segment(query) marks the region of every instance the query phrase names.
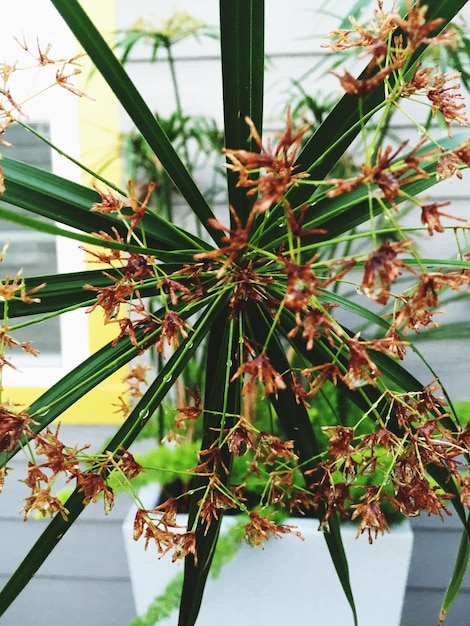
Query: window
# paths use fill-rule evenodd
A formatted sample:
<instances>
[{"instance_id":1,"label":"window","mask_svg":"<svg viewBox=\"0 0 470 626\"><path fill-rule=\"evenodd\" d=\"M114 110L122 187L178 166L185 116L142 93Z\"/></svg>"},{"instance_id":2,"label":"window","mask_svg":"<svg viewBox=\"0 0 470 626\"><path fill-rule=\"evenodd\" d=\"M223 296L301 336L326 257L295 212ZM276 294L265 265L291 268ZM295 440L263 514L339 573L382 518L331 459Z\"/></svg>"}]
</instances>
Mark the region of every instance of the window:
<instances>
[{"instance_id":1,"label":"window","mask_svg":"<svg viewBox=\"0 0 470 626\"><path fill-rule=\"evenodd\" d=\"M36 325L23 328L11 333L17 341L29 341L40 353L38 359L20 349L11 354L12 361L18 370L6 367L3 372L5 386L37 387L48 386L60 378L67 371L88 355L87 346L88 330L83 310L41 321ZM71 256L74 269L82 269L76 261L82 255L75 245L68 240L35 231L7 221L0 221L0 251L8 241L9 248L0 267L0 273L3 280L8 274L12 279L21 268L25 277L54 274L62 267L69 266ZM48 145L19 125L12 125L3 136L13 146L3 149L4 155L52 170L53 165L52 151ZM48 123L29 124L42 135L49 138L50 128ZM27 318L15 318L11 325L26 321ZM6 205L0 195L0 204Z\"/></svg>"},{"instance_id":2,"label":"window","mask_svg":"<svg viewBox=\"0 0 470 626\"><path fill-rule=\"evenodd\" d=\"M55 237L43 233L39 233L11 222L3 221L0 227L0 248L9 241L9 249L0 267L2 278L8 275L13 278L21 268L25 277L55 273L57 269L57 243ZM4 136L7 141L13 145L6 149L6 155L51 170L52 163L50 147L19 125L13 125L7 131ZM56 317L42 322L38 326L25 328L12 333L15 339L19 341L31 341L34 347L39 350L42 356L41 361L44 365L47 359L48 366L59 363L61 350L61 337L60 322ZM49 138L49 124L42 123L34 125L35 130ZM15 355L15 361L22 365L30 362L30 357L22 352ZM27 318L15 319L12 323L17 324Z\"/></svg>"}]
</instances>

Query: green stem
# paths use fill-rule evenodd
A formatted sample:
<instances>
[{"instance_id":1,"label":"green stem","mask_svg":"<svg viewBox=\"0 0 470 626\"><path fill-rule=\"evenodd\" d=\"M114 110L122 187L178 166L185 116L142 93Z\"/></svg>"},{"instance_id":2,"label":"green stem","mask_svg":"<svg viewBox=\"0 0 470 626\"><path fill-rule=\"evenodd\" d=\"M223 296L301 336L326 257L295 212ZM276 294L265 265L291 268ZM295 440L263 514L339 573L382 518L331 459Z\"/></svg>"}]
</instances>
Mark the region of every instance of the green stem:
<instances>
[{"instance_id":1,"label":"green stem","mask_svg":"<svg viewBox=\"0 0 470 626\"><path fill-rule=\"evenodd\" d=\"M2 333L0 341L0 356L4 356L6 344L6 333ZM8 319L8 300L5 300L4 306L3 327L7 329ZM0 369L0 405L3 398L3 366Z\"/></svg>"},{"instance_id":2,"label":"green stem","mask_svg":"<svg viewBox=\"0 0 470 626\"><path fill-rule=\"evenodd\" d=\"M26 130L35 136L48 146L55 152L69 161L91 176L94 180L98 180L103 183L109 188L126 197L126 192L121 189L116 185L96 172L97 171L91 169L61 149L49 139L37 131L31 126L19 119L15 121Z\"/></svg>"}]
</instances>

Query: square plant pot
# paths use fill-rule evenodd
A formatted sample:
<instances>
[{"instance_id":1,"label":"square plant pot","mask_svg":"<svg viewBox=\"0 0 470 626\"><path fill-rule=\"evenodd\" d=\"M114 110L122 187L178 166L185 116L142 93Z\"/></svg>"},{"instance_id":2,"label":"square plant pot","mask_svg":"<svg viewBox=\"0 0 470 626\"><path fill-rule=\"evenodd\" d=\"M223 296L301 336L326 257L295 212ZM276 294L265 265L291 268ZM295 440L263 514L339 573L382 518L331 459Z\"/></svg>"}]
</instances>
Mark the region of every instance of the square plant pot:
<instances>
[{"instance_id":1,"label":"square plant pot","mask_svg":"<svg viewBox=\"0 0 470 626\"><path fill-rule=\"evenodd\" d=\"M284 626L288 624L331 624L337 626L353 625L352 613L336 574L322 532L317 531L319 521L305 518L291 518L284 523L295 525L305 541L293 535L286 535L279 539L272 538L265 543L264 549L241 544L234 557L223 565L219 575L208 579L198 620L201 625L222 623L226 626L258 626L263 623L272 626ZM356 539L357 527L352 524L343 524L341 533L349 563L351 580L360 626L399 626L413 544L413 533L407 519L370 545L365 535ZM172 578L183 569L183 561L172 563L169 554L160 559L152 543L145 551L144 541L134 542L132 535L135 508L128 513L123 525L123 531L137 615L143 615L155 596L161 595ZM159 489L152 485L141 492L140 496L144 506L152 507L157 500ZM162 626L177 626L178 612L176 608L170 616L157 623ZM225 517L220 532L224 533L224 524L235 524L237 517ZM187 518L183 514L179 523L184 526Z\"/></svg>"}]
</instances>

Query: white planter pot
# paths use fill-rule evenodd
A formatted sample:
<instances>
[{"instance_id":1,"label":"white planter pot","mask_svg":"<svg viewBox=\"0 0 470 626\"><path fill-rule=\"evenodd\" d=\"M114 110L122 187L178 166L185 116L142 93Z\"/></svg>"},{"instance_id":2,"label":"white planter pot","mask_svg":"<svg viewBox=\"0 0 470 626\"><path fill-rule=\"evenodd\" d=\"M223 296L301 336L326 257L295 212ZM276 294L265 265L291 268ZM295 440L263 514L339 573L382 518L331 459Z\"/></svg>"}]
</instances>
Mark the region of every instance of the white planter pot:
<instances>
[{"instance_id":1,"label":"white planter pot","mask_svg":"<svg viewBox=\"0 0 470 626\"><path fill-rule=\"evenodd\" d=\"M202 626L222 623L226 626L284 626L288 624L346 626L353 624L351 611L338 580L324 539L315 520L294 518L285 522L296 526L306 541L287 534L280 539L270 538L263 549L242 544L234 558L223 566L220 574L216 579L208 578L198 622ZM345 524L342 529L342 536L349 562L351 582L356 604L360 626L399 626L413 542L410 524L406 521L370 545L365 535L356 540L357 526ZM170 580L184 566L180 560L173 564L168 555L160 559L151 543L145 551L143 541L134 542L132 532L135 510L131 510L124 521L123 530L137 615L144 614L154 597L161 594ZM154 486L140 495L145 507L154 505L156 492ZM159 622L159 626L177 626L177 610L170 617ZM180 524L186 523L184 515Z\"/></svg>"}]
</instances>

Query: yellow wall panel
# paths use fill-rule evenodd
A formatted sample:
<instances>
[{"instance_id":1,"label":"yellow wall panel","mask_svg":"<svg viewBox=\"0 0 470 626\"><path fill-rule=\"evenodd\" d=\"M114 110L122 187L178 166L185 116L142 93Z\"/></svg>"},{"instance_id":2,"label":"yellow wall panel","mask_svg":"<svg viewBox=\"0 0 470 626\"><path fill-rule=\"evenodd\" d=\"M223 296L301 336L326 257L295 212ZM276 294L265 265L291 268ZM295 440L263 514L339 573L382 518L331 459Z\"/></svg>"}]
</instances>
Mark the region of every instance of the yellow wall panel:
<instances>
[{"instance_id":1,"label":"yellow wall panel","mask_svg":"<svg viewBox=\"0 0 470 626\"><path fill-rule=\"evenodd\" d=\"M122 171L119 149L119 109L115 98L107 85L97 71L91 71L91 65L84 63L81 88L91 98L81 98L79 102L80 160L89 167L115 183L121 183ZM123 394L123 386L122 381L125 371L121 370L107 379L66 413L64 421L78 423L116 423L122 421L122 414L115 411L119 396ZM83 0L83 7L107 41L111 41L116 29L116 9L114 0ZM104 326L102 312L98 309L89 315L89 345L91 354L113 339L119 331L117 325ZM83 183L89 185L93 182L88 174L83 174Z\"/></svg>"}]
</instances>

